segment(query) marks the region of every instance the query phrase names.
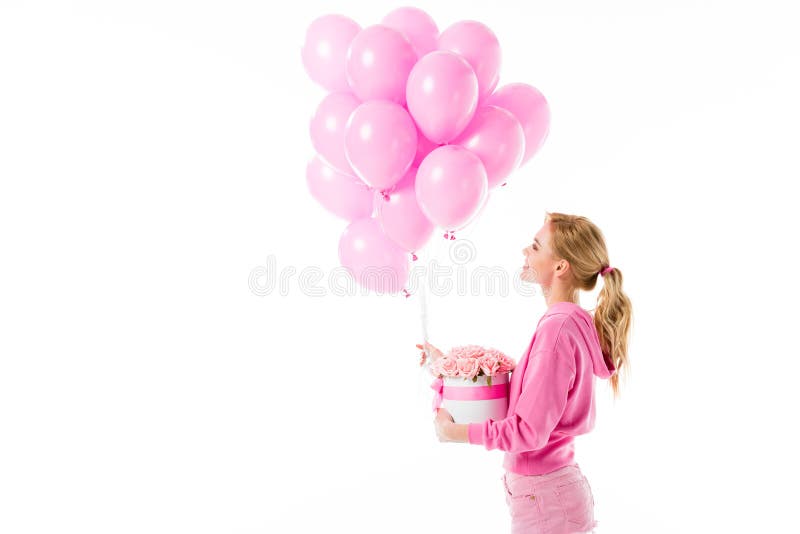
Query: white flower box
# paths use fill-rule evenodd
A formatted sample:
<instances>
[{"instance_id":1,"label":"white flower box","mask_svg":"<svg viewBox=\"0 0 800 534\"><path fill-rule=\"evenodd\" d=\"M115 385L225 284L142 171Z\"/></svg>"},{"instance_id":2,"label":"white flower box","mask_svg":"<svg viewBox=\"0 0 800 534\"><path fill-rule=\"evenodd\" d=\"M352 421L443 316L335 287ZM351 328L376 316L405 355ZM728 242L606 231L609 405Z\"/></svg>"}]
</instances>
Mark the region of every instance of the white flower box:
<instances>
[{"instance_id":1,"label":"white flower box","mask_svg":"<svg viewBox=\"0 0 800 534\"><path fill-rule=\"evenodd\" d=\"M478 423L491 419L498 420L507 417L508 404L510 372L506 372L491 377L483 376L478 376L475 382L471 379L460 377L444 377L434 382L436 385L442 379L442 406L452 415L455 422L459 424ZM487 384L487 378L491 378L491 385Z\"/></svg>"}]
</instances>

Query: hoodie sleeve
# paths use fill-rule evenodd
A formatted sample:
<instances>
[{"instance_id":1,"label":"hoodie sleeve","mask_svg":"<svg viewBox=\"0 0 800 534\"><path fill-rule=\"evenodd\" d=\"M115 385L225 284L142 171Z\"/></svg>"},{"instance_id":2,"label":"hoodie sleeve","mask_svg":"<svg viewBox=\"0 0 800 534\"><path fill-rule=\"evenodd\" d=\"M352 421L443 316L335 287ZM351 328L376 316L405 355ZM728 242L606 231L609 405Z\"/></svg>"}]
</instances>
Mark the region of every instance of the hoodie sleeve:
<instances>
[{"instance_id":1,"label":"hoodie sleeve","mask_svg":"<svg viewBox=\"0 0 800 534\"><path fill-rule=\"evenodd\" d=\"M565 409L568 393L574 381L575 371L560 353L553 351L544 351L531 354L524 376L520 394L513 412L503 419L497 421L490 419L481 423L469 423L468 428L469 443L483 445L489 450L498 449L513 453L517 453L542 448L547 444L551 433L559 421Z\"/></svg>"}]
</instances>

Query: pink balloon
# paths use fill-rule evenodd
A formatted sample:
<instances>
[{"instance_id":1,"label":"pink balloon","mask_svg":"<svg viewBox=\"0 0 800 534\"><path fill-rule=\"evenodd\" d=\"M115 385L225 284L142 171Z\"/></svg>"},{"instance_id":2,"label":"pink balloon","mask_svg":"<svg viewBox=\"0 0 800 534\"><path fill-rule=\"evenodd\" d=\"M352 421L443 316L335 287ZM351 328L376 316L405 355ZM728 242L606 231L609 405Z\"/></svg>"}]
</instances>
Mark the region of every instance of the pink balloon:
<instances>
[{"instance_id":1,"label":"pink balloon","mask_svg":"<svg viewBox=\"0 0 800 534\"><path fill-rule=\"evenodd\" d=\"M471 65L478 79L479 91L479 101L490 95L498 83L501 60L501 52L500 45L494 33L485 25L476 21L461 21L452 25L442 32L438 40L438 49L443 50L448 50L462 55Z\"/></svg>"},{"instance_id":2,"label":"pink balloon","mask_svg":"<svg viewBox=\"0 0 800 534\"><path fill-rule=\"evenodd\" d=\"M489 190L484 198L481 205L476 211L476 213L470 220L454 230L452 232L457 232L464 229L480 218L485 209L489 202L489 199L492 194L492 190Z\"/></svg>"},{"instance_id":3,"label":"pink balloon","mask_svg":"<svg viewBox=\"0 0 800 534\"><path fill-rule=\"evenodd\" d=\"M422 249L430 238L435 228L434 224L428 219L421 210L416 198L415 185L416 168L412 168L395 187L386 200L381 197L377 197L377 217L385 234L405 250L410 252Z\"/></svg>"},{"instance_id":4,"label":"pink balloon","mask_svg":"<svg viewBox=\"0 0 800 534\"><path fill-rule=\"evenodd\" d=\"M345 74L345 66L348 47L361 28L354 20L341 15L331 14L319 17L312 22L306 32L304 45L301 51L302 59L305 69L311 79L329 91L350 91Z\"/></svg>"},{"instance_id":5,"label":"pink balloon","mask_svg":"<svg viewBox=\"0 0 800 534\"><path fill-rule=\"evenodd\" d=\"M338 250L340 262L360 286L382 293L395 293L401 290L407 282L409 269L408 254L383 232L376 218L362 218L350 223L340 237Z\"/></svg>"},{"instance_id":6,"label":"pink balloon","mask_svg":"<svg viewBox=\"0 0 800 534\"><path fill-rule=\"evenodd\" d=\"M351 113L360 105L360 101L350 93L340 92L330 94L322 100L310 122L310 135L314 148L325 161L340 171L350 174L354 174L346 157L344 147L345 126Z\"/></svg>"},{"instance_id":7,"label":"pink balloon","mask_svg":"<svg viewBox=\"0 0 800 534\"><path fill-rule=\"evenodd\" d=\"M495 106L482 106L477 110L474 118L463 132L451 143L463 146L478 156L484 165L487 173L489 188L493 188L503 182L509 174L519 166L524 152L525 144L524 132L519 122L511 112Z\"/></svg>"},{"instance_id":8,"label":"pink balloon","mask_svg":"<svg viewBox=\"0 0 800 534\"><path fill-rule=\"evenodd\" d=\"M428 53L437 49L437 40L439 33L438 27L432 17L422 10L414 7L402 7L392 11L382 19L382 24L398 31L402 33L412 45L418 57L421 57Z\"/></svg>"},{"instance_id":9,"label":"pink balloon","mask_svg":"<svg viewBox=\"0 0 800 534\"><path fill-rule=\"evenodd\" d=\"M456 145L446 145L433 150L423 161L418 170L415 185L415 192L421 209L428 219L446 230L455 230L469 223L483 203L488 192L488 182L485 169L479 157L463 147Z\"/></svg>"},{"instance_id":10,"label":"pink balloon","mask_svg":"<svg viewBox=\"0 0 800 534\"><path fill-rule=\"evenodd\" d=\"M489 202L490 197L492 193L490 190L484 198L482 205L479 207L475 216L472 220L474 221L475 220L481 216Z\"/></svg>"},{"instance_id":11,"label":"pink balloon","mask_svg":"<svg viewBox=\"0 0 800 534\"><path fill-rule=\"evenodd\" d=\"M371 216L373 210L374 192L369 187L356 177L345 174L325 164L319 157L315 156L307 165L306 178L308 188L314 198L327 210L337 216L350 221Z\"/></svg>"},{"instance_id":12,"label":"pink balloon","mask_svg":"<svg viewBox=\"0 0 800 534\"><path fill-rule=\"evenodd\" d=\"M535 87L522 83L513 83L500 88L486 100L487 104L498 106L511 112L519 120L525 135L525 151L520 165L524 165L542 146L548 135L550 122L550 113L548 104L544 96Z\"/></svg>"},{"instance_id":13,"label":"pink balloon","mask_svg":"<svg viewBox=\"0 0 800 534\"><path fill-rule=\"evenodd\" d=\"M417 58L413 48L407 39L400 32L380 24L365 28L355 36L347 52L346 71L348 83L357 97L363 101L375 99L389 100L401 104L405 104L405 89L407 77Z\"/></svg>"},{"instance_id":14,"label":"pink balloon","mask_svg":"<svg viewBox=\"0 0 800 534\"><path fill-rule=\"evenodd\" d=\"M384 190L396 184L410 167L417 150L417 137L415 125L408 113L398 104L383 100L372 100L363 103L351 114L345 133L345 152L351 166L359 178L369 185L380 190Z\"/></svg>"},{"instance_id":15,"label":"pink balloon","mask_svg":"<svg viewBox=\"0 0 800 534\"><path fill-rule=\"evenodd\" d=\"M414 66L409 75L406 92L408 110L419 128L427 138L436 143L446 143L457 136L467 125L473 116L477 105L478 91L478 82L474 72L467 61L457 54L447 51L434 51L421 58Z\"/></svg>"}]
</instances>

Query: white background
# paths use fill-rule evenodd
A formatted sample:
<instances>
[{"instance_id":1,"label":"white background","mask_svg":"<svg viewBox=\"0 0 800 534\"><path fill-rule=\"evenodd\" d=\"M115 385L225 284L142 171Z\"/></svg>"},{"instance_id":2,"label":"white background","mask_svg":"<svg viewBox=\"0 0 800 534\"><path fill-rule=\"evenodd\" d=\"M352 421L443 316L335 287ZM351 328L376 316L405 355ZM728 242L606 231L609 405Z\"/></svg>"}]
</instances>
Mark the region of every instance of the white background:
<instances>
[{"instance_id":1,"label":"white background","mask_svg":"<svg viewBox=\"0 0 800 534\"><path fill-rule=\"evenodd\" d=\"M503 452L436 440L430 409L429 378L417 366L421 333L418 295L331 295L324 281L338 264L337 243L346 222L325 213L305 188L305 164L313 154L307 124L324 92L305 75L299 53L308 24L323 13L341 12L367 27L399 4L384 2L86 2L1 1L0 12L0 531L6 533L507 532L510 524L500 479ZM546 95L552 111L551 135L537 156L514 174L464 236L478 254L467 267L496 266L517 277L523 254L548 210L582 214L599 224L635 309L630 351L632 373L615 403L607 383L597 382L597 428L576 440L577 460L592 485L600 533L782 531L797 528L796 377L798 371L796 194L800 82L797 29L786 2L418 2L444 28L461 19L479 19L497 34L504 52L500 83L532 83ZM429 298L431 341L444 348L469 342L498 347L518 360L546 306L538 287L525 293L453 292ZM268 265L284 273L295 269L282 290L254 292L250 274ZM325 273L314 294L297 279L309 267ZM436 232L429 253L446 261L449 245ZM593 309L595 294L582 295L583 307Z\"/></svg>"}]
</instances>

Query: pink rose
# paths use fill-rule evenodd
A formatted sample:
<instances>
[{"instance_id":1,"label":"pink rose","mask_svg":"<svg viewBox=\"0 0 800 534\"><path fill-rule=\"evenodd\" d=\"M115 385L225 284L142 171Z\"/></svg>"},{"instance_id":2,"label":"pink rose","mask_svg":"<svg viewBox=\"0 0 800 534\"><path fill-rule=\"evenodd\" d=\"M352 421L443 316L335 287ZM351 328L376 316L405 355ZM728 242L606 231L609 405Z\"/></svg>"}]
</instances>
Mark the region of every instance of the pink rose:
<instances>
[{"instance_id":1,"label":"pink rose","mask_svg":"<svg viewBox=\"0 0 800 534\"><path fill-rule=\"evenodd\" d=\"M454 377L458 375L458 371L457 360L447 355L445 355L436 360L431 363L431 369L434 374L438 376L441 375L450 377Z\"/></svg>"},{"instance_id":2,"label":"pink rose","mask_svg":"<svg viewBox=\"0 0 800 534\"><path fill-rule=\"evenodd\" d=\"M458 375L467 379L471 379L476 376L477 376L480 370L480 362L478 358L460 358L457 360L458 370Z\"/></svg>"},{"instance_id":3,"label":"pink rose","mask_svg":"<svg viewBox=\"0 0 800 534\"><path fill-rule=\"evenodd\" d=\"M500 362L498 354L488 353L479 359L480 367L484 375L489 376L494 376L499 373L500 366Z\"/></svg>"},{"instance_id":4,"label":"pink rose","mask_svg":"<svg viewBox=\"0 0 800 534\"><path fill-rule=\"evenodd\" d=\"M516 366L516 362L504 354L501 354L498 360L499 364L499 368L498 373L506 373L512 371Z\"/></svg>"},{"instance_id":5,"label":"pink rose","mask_svg":"<svg viewBox=\"0 0 800 534\"><path fill-rule=\"evenodd\" d=\"M465 345L452 348L448 354L452 357L456 359L460 359L477 358L481 357L484 353L484 348L478 345L470 344L472 345Z\"/></svg>"}]
</instances>

